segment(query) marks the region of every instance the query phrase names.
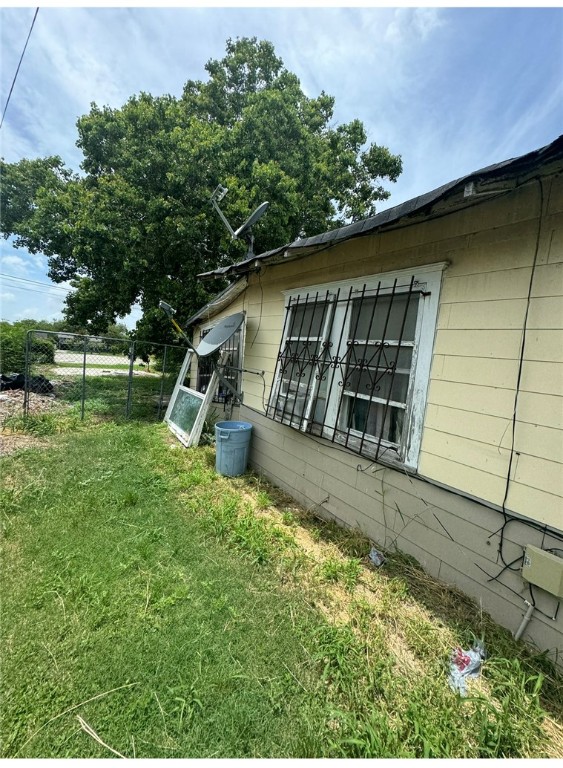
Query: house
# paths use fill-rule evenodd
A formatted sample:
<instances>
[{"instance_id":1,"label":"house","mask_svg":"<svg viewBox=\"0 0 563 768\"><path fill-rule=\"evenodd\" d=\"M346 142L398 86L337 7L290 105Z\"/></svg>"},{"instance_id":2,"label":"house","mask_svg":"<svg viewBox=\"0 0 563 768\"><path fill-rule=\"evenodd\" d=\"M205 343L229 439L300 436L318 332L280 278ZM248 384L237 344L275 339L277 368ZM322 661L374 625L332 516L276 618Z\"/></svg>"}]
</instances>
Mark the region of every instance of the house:
<instances>
[{"instance_id":1,"label":"house","mask_svg":"<svg viewBox=\"0 0 563 768\"><path fill-rule=\"evenodd\" d=\"M483 169L367 219L290 244L200 276L204 280L228 277L231 285L190 319L195 342L222 318L243 311L246 319L237 341L242 402L237 417L253 424L250 465L318 514L361 530L384 549L395 547L415 557L429 574L473 597L501 624L554 656L563 645L563 503L563 135L544 148Z\"/></svg>"}]
</instances>

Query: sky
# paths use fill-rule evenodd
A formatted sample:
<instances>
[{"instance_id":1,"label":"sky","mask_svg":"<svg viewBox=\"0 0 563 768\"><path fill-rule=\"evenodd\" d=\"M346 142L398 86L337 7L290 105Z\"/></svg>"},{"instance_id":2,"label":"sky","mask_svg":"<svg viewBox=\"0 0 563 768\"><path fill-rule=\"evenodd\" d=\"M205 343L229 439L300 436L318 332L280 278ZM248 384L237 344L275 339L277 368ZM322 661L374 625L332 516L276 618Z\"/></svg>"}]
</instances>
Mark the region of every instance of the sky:
<instances>
[{"instance_id":1,"label":"sky","mask_svg":"<svg viewBox=\"0 0 563 768\"><path fill-rule=\"evenodd\" d=\"M154 7L128 6L125 1L120 7L40 7L0 130L0 153L7 163L59 154L69 168L79 172L82 156L76 145L76 119L89 112L91 103L118 108L139 91L180 96L186 79L206 79L205 62L224 56L226 39L244 36L270 40L287 68L298 76L305 94L315 98L322 90L335 97L334 124L361 119L369 139L402 156L404 170L397 183L386 185L392 195L378 210L393 206L488 165L521 155L548 144L563 133L563 7L502 7L344 7L329 3L274 7L221 5ZM12 321L24 318L60 319L67 288L49 282L46 257L30 254L2 239L0 243L0 318ZM3 112L36 8L13 4L0 8L0 108ZM125 322L131 328L140 314L135 309Z\"/></svg>"}]
</instances>

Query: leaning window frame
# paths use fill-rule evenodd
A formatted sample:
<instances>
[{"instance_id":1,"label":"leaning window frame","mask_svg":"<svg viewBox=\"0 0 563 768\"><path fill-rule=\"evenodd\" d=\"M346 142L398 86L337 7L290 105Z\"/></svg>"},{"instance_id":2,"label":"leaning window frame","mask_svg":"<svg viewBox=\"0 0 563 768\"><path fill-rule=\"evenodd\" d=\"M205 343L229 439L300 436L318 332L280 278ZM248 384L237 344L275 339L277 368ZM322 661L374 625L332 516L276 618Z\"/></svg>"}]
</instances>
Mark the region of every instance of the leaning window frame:
<instances>
[{"instance_id":1,"label":"leaning window frame","mask_svg":"<svg viewBox=\"0 0 563 768\"><path fill-rule=\"evenodd\" d=\"M233 405L240 405L242 402L242 387L243 381L242 370L244 366L244 355L246 336L246 318L234 335L239 337L238 362L237 379L236 383L241 394L241 398L234 398ZM213 320L201 325L199 329L199 336L201 342L206 334L218 325L222 318L214 318ZM196 367L195 374L197 391L199 392L200 383L199 360L196 359ZM225 406L225 401L213 398L212 403Z\"/></svg>"},{"instance_id":2,"label":"leaning window frame","mask_svg":"<svg viewBox=\"0 0 563 768\"><path fill-rule=\"evenodd\" d=\"M163 420L168 426L170 430L185 447L190 447L193 443L196 436L199 440L199 423L203 421L202 416L206 404L205 395L184 384L185 380L189 376L192 363L195 353L190 349L188 349L183 362ZM180 392L181 393L189 394L201 401L197 416L192 429L188 432L170 419Z\"/></svg>"},{"instance_id":3,"label":"leaning window frame","mask_svg":"<svg viewBox=\"0 0 563 768\"><path fill-rule=\"evenodd\" d=\"M317 295L319 303L323 300L330 302L339 291L354 290L361 291L365 285L365 292L380 290L391 290L395 281L409 281L413 279L420 296L418 304L415 338L405 413L405 423L399 452L382 440L383 450L377 459L380 463L393 465L413 470L417 469L420 450L439 306L439 299L443 271L449 265L446 261L423 266L293 289L283 292L285 304L282 344L286 343L288 330L291 326L290 313L293 307L287 308L289 303ZM327 388L327 412L334 420L343 392L333 385L336 373L332 372ZM299 423L277 420L301 431L307 431L311 409L318 384L308 393L304 407L305 419L300 419ZM333 307L332 338L345 338L347 330L341 331L342 325L338 323L339 307ZM277 366L269 404L276 403L281 383L280 372ZM362 455L369 456L370 440L363 437ZM337 428L334 421L331 426L325 427L322 436L330 439L330 432ZM348 446L361 439L353 435L346 440ZM336 445L342 445L341 439L333 439ZM351 313L345 321L350 324Z\"/></svg>"}]
</instances>

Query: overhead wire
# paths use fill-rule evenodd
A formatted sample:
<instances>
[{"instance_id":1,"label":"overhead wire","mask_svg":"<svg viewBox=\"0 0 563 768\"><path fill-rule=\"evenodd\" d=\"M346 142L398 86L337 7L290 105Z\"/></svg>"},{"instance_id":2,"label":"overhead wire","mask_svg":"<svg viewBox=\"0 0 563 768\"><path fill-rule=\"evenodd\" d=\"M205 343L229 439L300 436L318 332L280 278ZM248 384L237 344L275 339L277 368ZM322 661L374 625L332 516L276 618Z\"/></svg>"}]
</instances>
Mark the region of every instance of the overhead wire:
<instances>
[{"instance_id":1,"label":"overhead wire","mask_svg":"<svg viewBox=\"0 0 563 768\"><path fill-rule=\"evenodd\" d=\"M35 11L29 32L17 67L10 89L6 103L3 111L2 116L0 123L0 129L2 128L7 110L18 75L26 50L29 41L35 22L39 10L38 6Z\"/></svg>"},{"instance_id":2,"label":"overhead wire","mask_svg":"<svg viewBox=\"0 0 563 768\"><path fill-rule=\"evenodd\" d=\"M69 293L75 289L71 288L34 280L6 274L0 272L0 277L14 281L29 283L34 285L43 286L47 287L51 289L64 291ZM9 286L12 287L20 287L18 286Z\"/></svg>"},{"instance_id":3,"label":"overhead wire","mask_svg":"<svg viewBox=\"0 0 563 768\"><path fill-rule=\"evenodd\" d=\"M29 288L24 286L6 286L9 288L15 290L25 291L31 293L35 293L37 294L50 296L56 298L64 299L66 297L62 294L54 294L47 290L42 290L33 288Z\"/></svg>"},{"instance_id":4,"label":"overhead wire","mask_svg":"<svg viewBox=\"0 0 563 768\"><path fill-rule=\"evenodd\" d=\"M503 555L504 530L508 520L506 509L511 480L511 473L515 452L515 438L517 419L517 411L523 370L528 320L535 274L538 258L542 227L544 204L544 192L541 178L536 178L539 186L540 204L535 249L528 288L527 301L523 321L522 333L513 411L512 416L511 446L504 495L502 503L502 512L505 523L501 529L501 537L499 542L498 553L503 565L508 567Z\"/></svg>"}]
</instances>

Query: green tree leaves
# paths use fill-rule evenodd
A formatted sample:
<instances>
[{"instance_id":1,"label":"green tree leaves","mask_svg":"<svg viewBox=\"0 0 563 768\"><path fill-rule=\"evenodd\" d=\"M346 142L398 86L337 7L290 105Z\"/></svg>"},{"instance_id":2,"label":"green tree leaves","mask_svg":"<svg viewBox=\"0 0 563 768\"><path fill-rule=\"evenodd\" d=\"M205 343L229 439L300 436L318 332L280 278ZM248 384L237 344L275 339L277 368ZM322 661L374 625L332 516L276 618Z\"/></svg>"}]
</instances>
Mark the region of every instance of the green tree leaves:
<instances>
[{"instance_id":1,"label":"green tree leaves","mask_svg":"<svg viewBox=\"0 0 563 768\"><path fill-rule=\"evenodd\" d=\"M188 317L209 298L208 290L195 279L198 273L244 258L246 245L232 239L210 205L210 196L219 182L230 190L220 207L235 230L264 199L271 203L267 214L254 228L257 253L374 213L376 202L389 196L382 183L396 180L402 169L400 157L375 144L367 145L365 128L359 119L335 127L332 123L334 99L323 92L315 99L305 95L296 76L285 68L271 43L253 38L227 40L225 57L206 63L207 81L188 81L180 98L142 93L132 97L119 110L92 104L90 112L77 120L78 144L84 155L81 175L72 174L58 157L2 165L2 233L16 236L16 244L49 256L50 276L56 281L72 279L79 290L67 300L67 317L97 333L139 301L145 314L137 332L163 340L172 332L157 319L158 300L162 297L177 307L180 317Z\"/></svg>"}]
</instances>

